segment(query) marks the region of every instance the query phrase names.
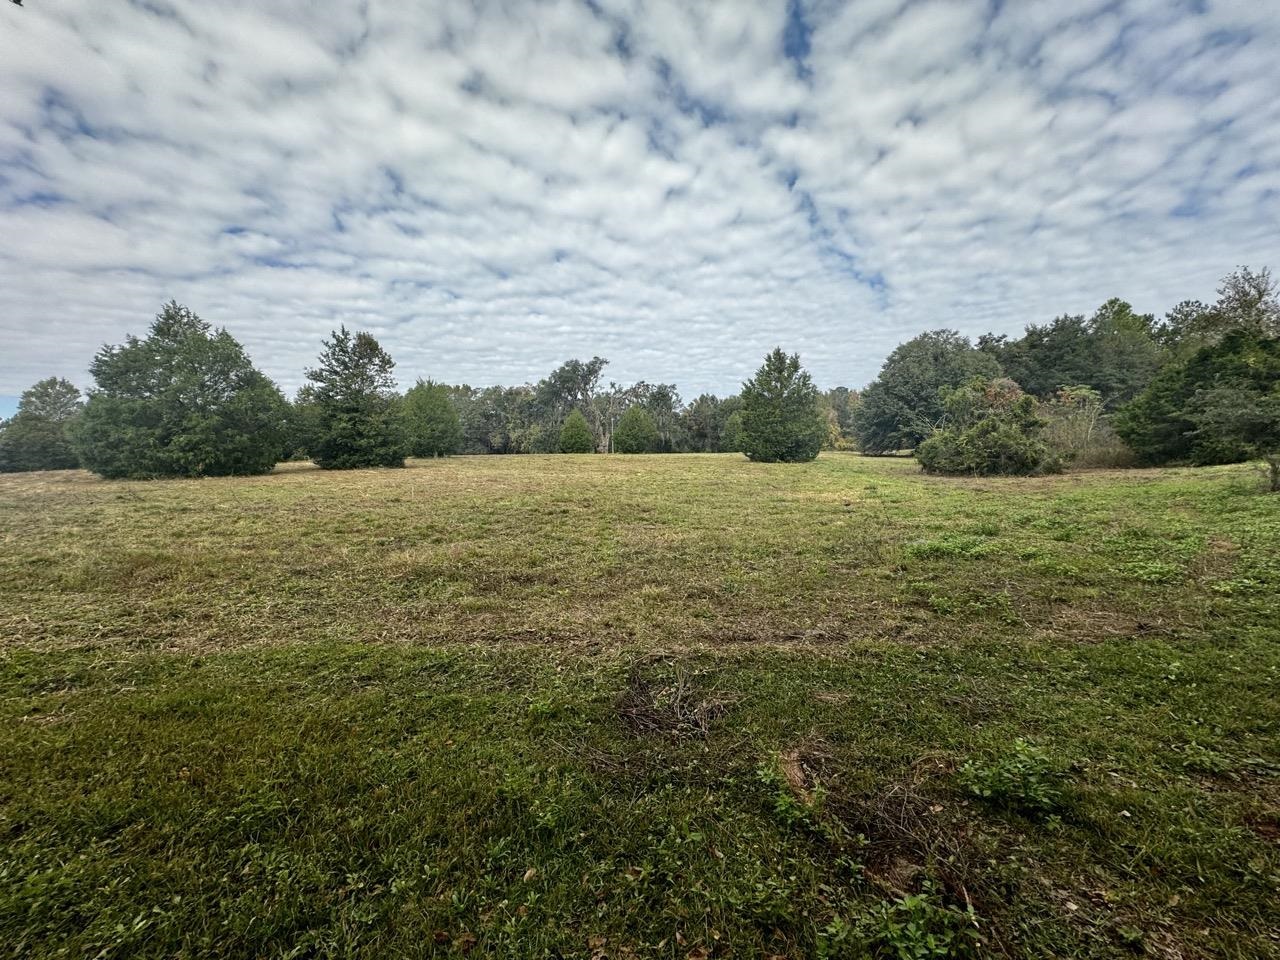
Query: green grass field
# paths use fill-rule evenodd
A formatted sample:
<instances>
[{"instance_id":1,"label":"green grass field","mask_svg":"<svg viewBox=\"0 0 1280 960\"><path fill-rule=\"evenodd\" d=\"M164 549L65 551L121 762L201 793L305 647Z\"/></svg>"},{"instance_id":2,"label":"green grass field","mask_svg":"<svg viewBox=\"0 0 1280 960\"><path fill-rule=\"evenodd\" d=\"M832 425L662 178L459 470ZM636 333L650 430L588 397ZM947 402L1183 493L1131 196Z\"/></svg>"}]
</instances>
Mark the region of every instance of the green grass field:
<instances>
[{"instance_id":1,"label":"green grass field","mask_svg":"<svg viewBox=\"0 0 1280 960\"><path fill-rule=\"evenodd\" d=\"M0 476L0 955L18 957L731 957L1280 957L1280 504L1247 468L1082 473L1034 480L926 478L911 461L828 454L809 465L755 465L738 456L494 457L411 462L407 470L325 473L300 464L254 479L109 484L79 472Z\"/></svg>"}]
</instances>

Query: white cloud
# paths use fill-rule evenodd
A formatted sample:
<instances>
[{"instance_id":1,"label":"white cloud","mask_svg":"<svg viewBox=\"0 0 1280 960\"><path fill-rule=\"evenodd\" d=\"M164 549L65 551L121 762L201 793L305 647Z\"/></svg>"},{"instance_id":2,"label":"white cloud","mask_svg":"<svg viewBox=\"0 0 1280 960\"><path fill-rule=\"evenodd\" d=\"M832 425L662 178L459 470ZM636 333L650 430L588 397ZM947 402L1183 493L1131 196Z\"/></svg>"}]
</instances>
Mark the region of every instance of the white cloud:
<instances>
[{"instance_id":1,"label":"white cloud","mask_svg":"<svg viewBox=\"0 0 1280 960\"><path fill-rule=\"evenodd\" d=\"M1279 25L1255 3L1006 2L995 16L983 0L907 0L804 4L808 48L801 63L787 57L787 2L684 4L669 0L399 4L101 3L32 1L0 12L0 334L0 395L54 373L81 381L95 348L141 330L170 296L232 330L269 374L295 389L327 331L341 322L375 331L399 362L399 374L484 383L534 379L568 356L608 355L612 378L676 381L686 394L732 391L776 342L801 351L821 383L864 384L898 341L933 326L1006 332L1124 295L1145 311L1212 294L1217 277L1238 263L1280 265Z\"/></svg>"}]
</instances>

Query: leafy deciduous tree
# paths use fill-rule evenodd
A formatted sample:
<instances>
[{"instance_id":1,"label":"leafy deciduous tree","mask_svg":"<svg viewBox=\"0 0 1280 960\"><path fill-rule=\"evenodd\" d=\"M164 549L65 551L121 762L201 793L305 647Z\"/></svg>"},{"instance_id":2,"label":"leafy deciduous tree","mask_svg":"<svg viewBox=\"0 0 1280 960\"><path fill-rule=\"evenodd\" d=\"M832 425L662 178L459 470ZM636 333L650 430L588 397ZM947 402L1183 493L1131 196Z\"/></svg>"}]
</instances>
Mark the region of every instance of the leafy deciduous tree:
<instances>
[{"instance_id":1,"label":"leafy deciduous tree","mask_svg":"<svg viewBox=\"0 0 1280 960\"><path fill-rule=\"evenodd\" d=\"M458 413L450 399L448 387L420 379L405 395L403 405L409 454L416 457L448 456L457 453L461 445L462 435Z\"/></svg>"},{"instance_id":2,"label":"leafy deciduous tree","mask_svg":"<svg viewBox=\"0 0 1280 960\"><path fill-rule=\"evenodd\" d=\"M1000 375L1000 365L992 356L973 347L969 340L955 331L939 330L924 333L901 345L890 354L877 379L861 395L853 418L859 448L866 454L878 455L915 447L939 425L945 416L943 390L956 388L976 376L992 378Z\"/></svg>"}]
</instances>

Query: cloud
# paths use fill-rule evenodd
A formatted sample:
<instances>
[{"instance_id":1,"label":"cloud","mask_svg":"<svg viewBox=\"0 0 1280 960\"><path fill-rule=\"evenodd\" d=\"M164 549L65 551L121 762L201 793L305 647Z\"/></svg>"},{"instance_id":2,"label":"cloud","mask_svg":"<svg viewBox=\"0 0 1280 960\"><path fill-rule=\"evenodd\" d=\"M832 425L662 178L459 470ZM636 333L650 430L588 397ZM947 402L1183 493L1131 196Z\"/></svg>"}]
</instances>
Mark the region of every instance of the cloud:
<instances>
[{"instance_id":1,"label":"cloud","mask_svg":"<svg viewBox=\"0 0 1280 960\"><path fill-rule=\"evenodd\" d=\"M1239 263L1280 265L1280 231L1280 25L1254 2L893 0L689 4L644 0L315 4L153 0L114 4L32 2L0 11L0 328L0 394L14 394L48 374L86 383L86 363L100 345L143 330L164 299L176 298L236 334L265 371L292 391L337 323L373 331L396 358L402 383L419 376L480 384L534 380L569 356L607 355L613 379L675 381L685 393L734 391L774 343L799 351L822 384L865 384L894 345L924 328L1009 332L1122 295L1151 312L1211 293L1218 277Z\"/></svg>"}]
</instances>

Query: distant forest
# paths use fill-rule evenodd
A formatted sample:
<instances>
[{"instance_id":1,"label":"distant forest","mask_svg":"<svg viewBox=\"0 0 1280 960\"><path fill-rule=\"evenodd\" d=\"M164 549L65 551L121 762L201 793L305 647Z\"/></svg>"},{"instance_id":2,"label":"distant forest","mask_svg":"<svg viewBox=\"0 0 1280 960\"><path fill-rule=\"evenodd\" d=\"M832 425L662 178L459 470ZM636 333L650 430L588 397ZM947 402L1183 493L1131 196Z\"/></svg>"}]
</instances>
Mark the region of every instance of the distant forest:
<instances>
[{"instance_id":1,"label":"distant forest","mask_svg":"<svg viewBox=\"0 0 1280 960\"><path fill-rule=\"evenodd\" d=\"M13 419L0 424L0 472L83 466L109 477L196 476L263 472L282 459L309 457L325 468L397 465L406 457L462 454L746 452L753 459L810 460L820 447L881 455L914 451L926 470L944 473L1036 473L1076 466L1233 462L1261 457L1271 463L1273 485L1280 485L1280 303L1270 272L1242 267L1224 278L1214 304L1185 300L1159 319L1112 298L1090 316L1068 315L1027 327L1021 337L986 335L974 342L950 329L926 331L897 347L864 391L839 386L819 393L796 358L776 350L739 395L682 398L675 384L604 382L607 359L569 360L534 384L483 387L419 381L402 395L395 390L394 361L368 332L335 331L292 402L252 364L237 341L176 302L166 305L146 336L103 348L93 359L87 399L68 381L50 378L27 390Z\"/></svg>"}]
</instances>

